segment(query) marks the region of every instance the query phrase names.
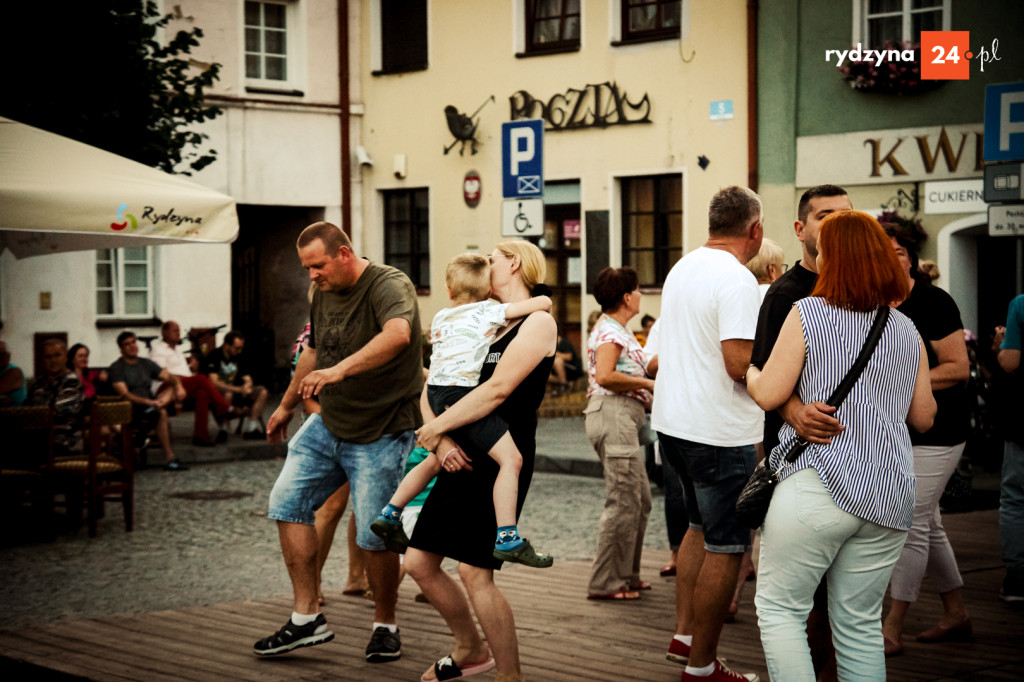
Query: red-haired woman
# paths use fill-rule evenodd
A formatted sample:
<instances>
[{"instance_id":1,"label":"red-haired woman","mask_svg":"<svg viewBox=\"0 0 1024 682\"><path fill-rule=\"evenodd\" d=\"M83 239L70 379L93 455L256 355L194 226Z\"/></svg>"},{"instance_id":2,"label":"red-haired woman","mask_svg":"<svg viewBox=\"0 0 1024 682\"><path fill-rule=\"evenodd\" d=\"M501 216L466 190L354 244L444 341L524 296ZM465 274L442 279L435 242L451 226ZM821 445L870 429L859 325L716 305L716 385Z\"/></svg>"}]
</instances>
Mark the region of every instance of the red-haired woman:
<instances>
[{"instance_id":1,"label":"red-haired woman","mask_svg":"<svg viewBox=\"0 0 1024 682\"><path fill-rule=\"evenodd\" d=\"M764 524L756 599L762 641L772 680L815 680L805 628L816 585L827 574L830 619L832 624L840 679L885 680L885 670L880 615L884 591L911 524L916 490L908 424L919 432L931 427L936 408L931 391L926 354L915 326L905 315L892 311L877 347L855 385L835 414L845 428L827 444L810 444L793 464L783 469ZM812 296L798 301L786 320L763 372L752 366L748 373L748 392L764 410L776 409L797 390L803 402L825 401L846 375L866 338L878 308L906 298L908 286L885 233L874 218L856 211L843 211L828 216L821 224L818 243L819 277ZM787 424L780 431L780 445L770 454L770 467L777 471L798 437Z\"/></svg>"}]
</instances>

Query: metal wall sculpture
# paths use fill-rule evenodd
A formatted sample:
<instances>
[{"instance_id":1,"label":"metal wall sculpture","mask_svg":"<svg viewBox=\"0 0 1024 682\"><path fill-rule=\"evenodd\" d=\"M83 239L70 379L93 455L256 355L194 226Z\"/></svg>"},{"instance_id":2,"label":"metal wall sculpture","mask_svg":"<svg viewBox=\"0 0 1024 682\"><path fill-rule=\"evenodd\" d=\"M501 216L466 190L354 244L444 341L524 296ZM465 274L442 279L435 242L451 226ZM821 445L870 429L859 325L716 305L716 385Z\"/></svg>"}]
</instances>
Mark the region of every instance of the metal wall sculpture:
<instances>
[{"instance_id":1,"label":"metal wall sculpture","mask_svg":"<svg viewBox=\"0 0 1024 682\"><path fill-rule=\"evenodd\" d=\"M536 98L523 89L509 97L511 119L538 118L545 120L550 130L565 130L645 123L650 123L651 104L647 92L637 103L631 102L625 90L621 91L613 81L597 84L589 84L582 89L570 88L564 93L555 94L546 102Z\"/></svg>"},{"instance_id":2,"label":"metal wall sculpture","mask_svg":"<svg viewBox=\"0 0 1024 682\"><path fill-rule=\"evenodd\" d=\"M451 144L443 149L446 156L456 144L461 142L460 157L463 153L467 142L471 144L471 154L475 155L477 151L476 131L480 121L476 117L488 102L496 101L493 94L474 112L468 116L458 111L455 106L449 105L445 107L444 111L448 127L455 139Z\"/></svg>"}]
</instances>

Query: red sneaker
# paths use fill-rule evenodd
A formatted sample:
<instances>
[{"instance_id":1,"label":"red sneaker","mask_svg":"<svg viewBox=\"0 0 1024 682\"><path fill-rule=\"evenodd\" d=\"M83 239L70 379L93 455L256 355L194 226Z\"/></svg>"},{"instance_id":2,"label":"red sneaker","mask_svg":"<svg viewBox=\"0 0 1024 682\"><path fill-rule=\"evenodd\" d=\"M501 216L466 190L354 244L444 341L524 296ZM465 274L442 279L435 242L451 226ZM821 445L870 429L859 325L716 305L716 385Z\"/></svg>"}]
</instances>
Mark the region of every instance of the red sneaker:
<instances>
[{"instance_id":1,"label":"red sneaker","mask_svg":"<svg viewBox=\"0 0 1024 682\"><path fill-rule=\"evenodd\" d=\"M669 660L684 664L688 663L691 647L678 639L672 638L666 657Z\"/></svg>"},{"instance_id":2,"label":"red sneaker","mask_svg":"<svg viewBox=\"0 0 1024 682\"><path fill-rule=\"evenodd\" d=\"M723 665L720 659L715 661L715 668L709 677L701 677L689 674L684 671L681 676L681 682L759 682L759 676L753 673L743 674L736 673Z\"/></svg>"}]
</instances>

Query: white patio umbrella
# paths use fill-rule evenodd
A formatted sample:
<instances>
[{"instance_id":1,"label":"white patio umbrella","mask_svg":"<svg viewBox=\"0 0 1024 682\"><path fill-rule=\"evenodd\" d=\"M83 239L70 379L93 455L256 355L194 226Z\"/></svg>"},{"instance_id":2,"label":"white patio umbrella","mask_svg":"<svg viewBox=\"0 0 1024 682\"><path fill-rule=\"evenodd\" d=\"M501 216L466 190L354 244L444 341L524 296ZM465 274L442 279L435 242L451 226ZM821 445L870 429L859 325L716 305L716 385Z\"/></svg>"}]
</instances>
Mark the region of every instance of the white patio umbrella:
<instances>
[{"instance_id":1,"label":"white patio umbrella","mask_svg":"<svg viewBox=\"0 0 1024 682\"><path fill-rule=\"evenodd\" d=\"M5 246L18 258L69 251L179 243L220 243L234 241L238 231L235 199L179 177L88 145L0 117L0 253Z\"/></svg>"}]
</instances>

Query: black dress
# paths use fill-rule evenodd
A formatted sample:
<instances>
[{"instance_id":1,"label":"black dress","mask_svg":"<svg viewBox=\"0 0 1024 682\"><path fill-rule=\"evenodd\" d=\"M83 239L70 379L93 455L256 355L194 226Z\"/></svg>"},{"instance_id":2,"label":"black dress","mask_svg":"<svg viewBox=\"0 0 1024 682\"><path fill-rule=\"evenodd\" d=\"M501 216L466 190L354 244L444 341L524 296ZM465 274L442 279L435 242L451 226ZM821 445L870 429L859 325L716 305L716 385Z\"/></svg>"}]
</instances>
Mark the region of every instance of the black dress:
<instances>
[{"instance_id":1,"label":"black dress","mask_svg":"<svg viewBox=\"0 0 1024 682\"><path fill-rule=\"evenodd\" d=\"M424 504L409 543L410 547L452 558L460 562L486 569L500 569L502 562L492 557L496 531L496 520L493 503L493 488L499 468L496 462L484 452L465 452L472 460L473 470L453 473L442 471ZM509 424L509 431L523 458L518 487L517 519L521 511L533 474L536 446L537 410L544 396L554 356L542 360L495 411ZM481 372L481 384L490 378L500 357L518 333L521 323L492 344Z\"/></svg>"}]
</instances>

